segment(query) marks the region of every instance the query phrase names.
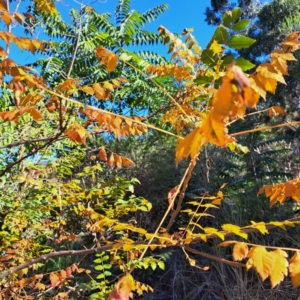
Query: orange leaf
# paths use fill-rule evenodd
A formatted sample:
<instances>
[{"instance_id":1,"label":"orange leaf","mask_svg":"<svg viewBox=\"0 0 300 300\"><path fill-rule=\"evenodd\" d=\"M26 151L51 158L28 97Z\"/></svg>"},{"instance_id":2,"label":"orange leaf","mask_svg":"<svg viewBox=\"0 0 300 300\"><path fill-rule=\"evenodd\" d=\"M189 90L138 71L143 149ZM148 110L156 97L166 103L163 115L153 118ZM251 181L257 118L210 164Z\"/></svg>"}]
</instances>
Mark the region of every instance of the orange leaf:
<instances>
[{"instance_id":1,"label":"orange leaf","mask_svg":"<svg viewBox=\"0 0 300 300\"><path fill-rule=\"evenodd\" d=\"M7 27L9 27L9 26L13 20L14 19L12 15L10 15L7 11L3 11L2 14L2 18L5 23L6 23Z\"/></svg>"},{"instance_id":2,"label":"orange leaf","mask_svg":"<svg viewBox=\"0 0 300 300\"><path fill-rule=\"evenodd\" d=\"M42 116L41 112L40 112L37 110L33 108L32 107L29 111L29 113L35 121L39 121L42 120Z\"/></svg>"},{"instance_id":3,"label":"orange leaf","mask_svg":"<svg viewBox=\"0 0 300 300\"><path fill-rule=\"evenodd\" d=\"M14 18L16 19L18 23L22 25L22 23L24 19L24 18L20 13L16 12L14 14Z\"/></svg>"},{"instance_id":4,"label":"orange leaf","mask_svg":"<svg viewBox=\"0 0 300 300\"><path fill-rule=\"evenodd\" d=\"M122 156L121 159L122 157L122 165L127 167L128 166L134 165L134 162L131 160L127 158Z\"/></svg>"},{"instance_id":5,"label":"orange leaf","mask_svg":"<svg viewBox=\"0 0 300 300\"><path fill-rule=\"evenodd\" d=\"M50 272L50 277L51 285L53 288L57 286L60 282L59 275L58 277L57 273L52 272L51 274Z\"/></svg>"},{"instance_id":6,"label":"orange leaf","mask_svg":"<svg viewBox=\"0 0 300 300\"><path fill-rule=\"evenodd\" d=\"M107 164L111 169L114 164L114 156L112 152L110 156L110 157L107 163Z\"/></svg>"},{"instance_id":7,"label":"orange leaf","mask_svg":"<svg viewBox=\"0 0 300 300\"><path fill-rule=\"evenodd\" d=\"M190 154L192 159L193 158L197 155L201 148L205 143L204 142L203 136L201 134L201 127L197 127L191 132L183 139L178 140L178 143L176 147L176 162L177 166L178 164L182 159L188 157Z\"/></svg>"},{"instance_id":8,"label":"orange leaf","mask_svg":"<svg viewBox=\"0 0 300 300\"><path fill-rule=\"evenodd\" d=\"M291 279L292 279L293 286L296 287L300 286L300 253L298 250L289 261L290 263L289 270Z\"/></svg>"},{"instance_id":9,"label":"orange leaf","mask_svg":"<svg viewBox=\"0 0 300 300\"><path fill-rule=\"evenodd\" d=\"M7 10L7 4L5 0L0 0L0 10L8 11Z\"/></svg>"},{"instance_id":10,"label":"orange leaf","mask_svg":"<svg viewBox=\"0 0 300 300\"><path fill-rule=\"evenodd\" d=\"M273 259L272 254L268 252L265 248L261 246L256 246L258 247L252 247L247 256L249 259L246 264L247 268L248 269L253 266L257 271L261 277L263 281L269 276L273 267Z\"/></svg>"},{"instance_id":11,"label":"orange leaf","mask_svg":"<svg viewBox=\"0 0 300 300\"><path fill-rule=\"evenodd\" d=\"M117 65L118 58L116 54L112 52L109 52L107 61L107 71L110 72L114 71Z\"/></svg>"},{"instance_id":12,"label":"orange leaf","mask_svg":"<svg viewBox=\"0 0 300 300\"><path fill-rule=\"evenodd\" d=\"M63 281L65 278L66 280L67 274L65 270L61 270L59 276L60 281Z\"/></svg>"},{"instance_id":13,"label":"orange leaf","mask_svg":"<svg viewBox=\"0 0 300 300\"><path fill-rule=\"evenodd\" d=\"M113 154L114 158L114 162L116 163L117 168L121 168L122 166L122 160L121 156L120 156L115 153Z\"/></svg>"},{"instance_id":14,"label":"orange leaf","mask_svg":"<svg viewBox=\"0 0 300 300\"><path fill-rule=\"evenodd\" d=\"M72 275L72 271L70 267L67 267L66 270L66 276L69 277Z\"/></svg>"},{"instance_id":15,"label":"orange leaf","mask_svg":"<svg viewBox=\"0 0 300 300\"><path fill-rule=\"evenodd\" d=\"M174 187L169 191L168 196L168 201L169 207L171 204L171 208L173 211L174 207L174 201L173 201L176 194L177 196L177 190L178 192L179 185L178 185Z\"/></svg>"},{"instance_id":16,"label":"orange leaf","mask_svg":"<svg viewBox=\"0 0 300 300\"><path fill-rule=\"evenodd\" d=\"M275 116L277 113L280 114L285 114L285 113L284 109L279 106L273 106L269 108L268 113L269 117L272 117L273 113Z\"/></svg>"},{"instance_id":17,"label":"orange leaf","mask_svg":"<svg viewBox=\"0 0 300 300\"><path fill-rule=\"evenodd\" d=\"M243 243L236 243L233 248L233 258L235 261L239 261L242 260L247 257L248 252L248 248L247 244Z\"/></svg>"},{"instance_id":18,"label":"orange leaf","mask_svg":"<svg viewBox=\"0 0 300 300\"><path fill-rule=\"evenodd\" d=\"M112 291L109 296L107 300L129 300L129 298L132 298L132 294L131 292L134 288L134 281L131 275L128 274L120 279L117 283Z\"/></svg>"},{"instance_id":19,"label":"orange leaf","mask_svg":"<svg viewBox=\"0 0 300 300\"><path fill-rule=\"evenodd\" d=\"M38 290L45 290L46 286L46 285L39 282L37 282L35 286Z\"/></svg>"},{"instance_id":20,"label":"orange leaf","mask_svg":"<svg viewBox=\"0 0 300 300\"><path fill-rule=\"evenodd\" d=\"M286 252L281 250L282 249L275 249L277 250L271 252L274 261L270 276L271 283L273 288L281 282L283 281L285 275L286 276L287 276L288 270L288 262L286 258L288 256Z\"/></svg>"},{"instance_id":21,"label":"orange leaf","mask_svg":"<svg viewBox=\"0 0 300 300\"><path fill-rule=\"evenodd\" d=\"M106 51L107 51L104 47L100 46L99 46L95 48L97 58L99 58L105 55Z\"/></svg>"},{"instance_id":22,"label":"orange leaf","mask_svg":"<svg viewBox=\"0 0 300 300\"><path fill-rule=\"evenodd\" d=\"M98 155L101 160L106 161L107 161L107 154L104 146L101 146L99 150L99 151Z\"/></svg>"}]
</instances>

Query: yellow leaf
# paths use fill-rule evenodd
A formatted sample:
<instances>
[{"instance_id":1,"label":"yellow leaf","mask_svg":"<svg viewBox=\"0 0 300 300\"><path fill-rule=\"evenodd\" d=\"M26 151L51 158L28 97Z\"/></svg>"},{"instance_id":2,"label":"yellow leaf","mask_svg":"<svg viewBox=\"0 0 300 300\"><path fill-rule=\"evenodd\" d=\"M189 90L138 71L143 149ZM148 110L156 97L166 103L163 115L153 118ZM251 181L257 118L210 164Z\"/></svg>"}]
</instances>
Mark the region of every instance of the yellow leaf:
<instances>
[{"instance_id":1,"label":"yellow leaf","mask_svg":"<svg viewBox=\"0 0 300 300\"><path fill-rule=\"evenodd\" d=\"M283 74L285 75L289 75L288 72L288 66L286 60L282 59L284 58L278 57L272 57L272 53L271 55L271 64L279 71Z\"/></svg>"},{"instance_id":2,"label":"yellow leaf","mask_svg":"<svg viewBox=\"0 0 300 300\"><path fill-rule=\"evenodd\" d=\"M105 99L105 91L101 85L97 83L93 84L93 86L95 93L96 98L101 99Z\"/></svg>"},{"instance_id":3,"label":"yellow leaf","mask_svg":"<svg viewBox=\"0 0 300 300\"><path fill-rule=\"evenodd\" d=\"M206 234L213 234L217 235L220 239L224 241L224 237L225 238L223 233L218 231L217 229L210 227L207 227L203 228L203 229Z\"/></svg>"},{"instance_id":4,"label":"yellow leaf","mask_svg":"<svg viewBox=\"0 0 300 300\"><path fill-rule=\"evenodd\" d=\"M216 40L213 40L212 44L211 44L210 48L214 53L215 54L222 52L223 50L221 46L221 44L220 46Z\"/></svg>"},{"instance_id":5,"label":"yellow leaf","mask_svg":"<svg viewBox=\"0 0 300 300\"><path fill-rule=\"evenodd\" d=\"M268 91L274 94L275 94L276 89L277 85L277 81L276 80L271 78L265 77L259 73L257 75L258 80L259 80L261 85L265 91Z\"/></svg>"},{"instance_id":6,"label":"yellow leaf","mask_svg":"<svg viewBox=\"0 0 300 300\"><path fill-rule=\"evenodd\" d=\"M247 263L247 267L248 269L253 266L257 271L261 277L263 281L269 276L273 267L273 258L272 254L268 252L265 248L261 246L256 246L258 247L252 247L247 256L249 259Z\"/></svg>"},{"instance_id":7,"label":"yellow leaf","mask_svg":"<svg viewBox=\"0 0 300 300\"><path fill-rule=\"evenodd\" d=\"M281 250L282 249L275 249L277 250L271 252L271 254L273 258L273 267L271 271L270 277L271 283L273 288L281 282L287 274L288 272L288 262L286 258L288 256L286 252Z\"/></svg>"},{"instance_id":8,"label":"yellow leaf","mask_svg":"<svg viewBox=\"0 0 300 300\"><path fill-rule=\"evenodd\" d=\"M36 49L43 51L45 51L45 49L44 44L40 41L36 39L32 39L32 41L31 39L32 43Z\"/></svg>"},{"instance_id":9,"label":"yellow leaf","mask_svg":"<svg viewBox=\"0 0 300 300\"><path fill-rule=\"evenodd\" d=\"M94 93L94 89L92 87L88 86L83 86L81 89L82 91L90 95L93 95Z\"/></svg>"},{"instance_id":10,"label":"yellow leaf","mask_svg":"<svg viewBox=\"0 0 300 300\"><path fill-rule=\"evenodd\" d=\"M289 261L290 263L289 270L291 279L292 279L293 286L296 287L300 286L300 253L298 250Z\"/></svg>"},{"instance_id":11,"label":"yellow leaf","mask_svg":"<svg viewBox=\"0 0 300 300\"><path fill-rule=\"evenodd\" d=\"M114 91L114 87L113 86L110 82L106 81L105 80L103 87L108 90L113 91Z\"/></svg>"},{"instance_id":12,"label":"yellow leaf","mask_svg":"<svg viewBox=\"0 0 300 300\"><path fill-rule=\"evenodd\" d=\"M280 114L285 114L285 112L283 108L279 106L273 106L269 108L268 113L269 117L272 117L273 113L275 116L277 113Z\"/></svg>"},{"instance_id":13,"label":"yellow leaf","mask_svg":"<svg viewBox=\"0 0 300 300\"><path fill-rule=\"evenodd\" d=\"M257 67L256 72L262 76L266 78L272 79L282 83L285 84L285 81L281 73L280 73L269 63L264 63Z\"/></svg>"},{"instance_id":14,"label":"yellow leaf","mask_svg":"<svg viewBox=\"0 0 300 300\"><path fill-rule=\"evenodd\" d=\"M256 223L255 221L251 221L251 222L253 225L252 227L256 228L263 234L269 233L268 232L268 231L264 222Z\"/></svg>"},{"instance_id":15,"label":"yellow leaf","mask_svg":"<svg viewBox=\"0 0 300 300\"><path fill-rule=\"evenodd\" d=\"M231 224L223 224L222 227L223 230L226 231L231 232L237 235L243 237L241 238L247 239L248 235L247 233L243 232L239 226Z\"/></svg>"},{"instance_id":16,"label":"yellow leaf","mask_svg":"<svg viewBox=\"0 0 300 300\"><path fill-rule=\"evenodd\" d=\"M251 84L252 89L260 96L265 100L266 100L266 90L263 85L260 81L257 75L257 74L250 76L249 80Z\"/></svg>"},{"instance_id":17,"label":"yellow leaf","mask_svg":"<svg viewBox=\"0 0 300 300\"><path fill-rule=\"evenodd\" d=\"M278 227L283 228L281 229L286 230L286 228L282 222L276 221L271 221L270 224L271 224Z\"/></svg>"},{"instance_id":18,"label":"yellow leaf","mask_svg":"<svg viewBox=\"0 0 300 300\"><path fill-rule=\"evenodd\" d=\"M233 248L233 258L235 261L239 261L242 260L247 257L248 252L248 248L247 244L243 243L236 243Z\"/></svg>"}]
</instances>

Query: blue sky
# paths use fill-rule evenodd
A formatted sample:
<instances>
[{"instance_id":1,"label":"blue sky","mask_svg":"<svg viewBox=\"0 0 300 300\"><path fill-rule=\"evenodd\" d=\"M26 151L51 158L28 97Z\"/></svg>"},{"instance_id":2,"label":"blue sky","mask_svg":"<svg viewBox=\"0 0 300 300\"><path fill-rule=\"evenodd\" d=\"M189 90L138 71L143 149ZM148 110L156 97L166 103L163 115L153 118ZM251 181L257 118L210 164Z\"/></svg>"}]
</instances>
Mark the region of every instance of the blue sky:
<instances>
[{"instance_id":1,"label":"blue sky","mask_svg":"<svg viewBox=\"0 0 300 300\"><path fill-rule=\"evenodd\" d=\"M210 0L186 0L182 1L178 0L131 0L131 8L141 13L145 12L150 9L162 4L169 4L169 9L158 18L146 27L145 29L153 32L157 32L157 28L162 25L172 32L181 34L184 28L194 28L194 33L201 47L205 47L209 41L215 29L215 28L206 24L204 20L205 18L204 13L206 7L210 5ZM109 12L113 15L119 0L100 0L90 5L99 13ZM62 13L63 16L67 14L70 9L74 7L79 8L73 0L61 1L57 6ZM166 46L163 47L157 46L154 51L161 52L165 52ZM83 2L87 4L88 0Z\"/></svg>"},{"instance_id":2,"label":"blue sky","mask_svg":"<svg viewBox=\"0 0 300 300\"><path fill-rule=\"evenodd\" d=\"M210 0L186 0L182 1L178 0L131 0L131 8L142 13L159 5L167 3L170 8L157 19L147 26L146 25L145 29L153 32L157 32L157 28L162 25L172 32L175 33L182 33L184 28L194 28L194 34L202 48L206 46L212 36L215 28L206 24L204 20L205 18L204 12L206 7L210 5ZM100 0L96 1L83 1L84 4L92 3L91 6L99 13L109 12L113 15L118 2L118 0ZM79 9L79 1L67 0L62 0L54 3L61 14L63 19L68 19L70 9L75 8ZM16 46L12 44L11 54L11 58L21 64L26 64L35 59L30 52L26 51L21 52ZM155 46L147 48L147 50L154 51L166 55L169 46L156 45ZM21 6L19 11L23 13L28 2L26 1ZM43 28L38 35L38 39L44 40ZM17 31L13 30L13 32L23 35L20 30L17 29ZM11 10L15 9L13 4L12 4ZM129 50L134 50L131 46ZM140 46L137 50L141 50Z\"/></svg>"},{"instance_id":3,"label":"blue sky","mask_svg":"<svg viewBox=\"0 0 300 300\"><path fill-rule=\"evenodd\" d=\"M172 32L181 34L184 28L194 28L194 34L202 47L205 47L209 41L215 29L211 26L207 25L204 20L205 18L204 14L206 6L210 6L210 0L164 0L131 0L132 8L142 13L153 7L166 3L170 6L168 10L149 26L146 29L156 32L158 27L162 25ZM119 0L103 0L92 7L98 10L96 11L102 12L109 11L113 12Z\"/></svg>"}]
</instances>

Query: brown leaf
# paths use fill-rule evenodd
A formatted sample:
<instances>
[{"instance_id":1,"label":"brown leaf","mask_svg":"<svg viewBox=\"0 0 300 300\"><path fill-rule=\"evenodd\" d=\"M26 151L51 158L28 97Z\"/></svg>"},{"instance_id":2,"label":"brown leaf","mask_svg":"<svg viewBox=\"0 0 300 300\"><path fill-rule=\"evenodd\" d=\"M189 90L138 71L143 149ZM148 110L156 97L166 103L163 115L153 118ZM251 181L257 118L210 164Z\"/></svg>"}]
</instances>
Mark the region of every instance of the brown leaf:
<instances>
[{"instance_id":1,"label":"brown leaf","mask_svg":"<svg viewBox=\"0 0 300 300\"><path fill-rule=\"evenodd\" d=\"M171 208L173 211L174 207L174 197L177 193L179 186L178 184L177 186L173 187L168 193L168 201L169 207L171 204Z\"/></svg>"},{"instance_id":2,"label":"brown leaf","mask_svg":"<svg viewBox=\"0 0 300 300\"><path fill-rule=\"evenodd\" d=\"M107 154L104 146L101 146L99 150L99 151L98 155L100 159L106 162L107 160Z\"/></svg>"},{"instance_id":3,"label":"brown leaf","mask_svg":"<svg viewBox=\"0 0 300 300\"><path fill-rule=\"evenodd\" d=\"M114 156L112 152L110 156L110 157L107 163L107 164L111 169L113 167L114 163Z\"/></svg>"}]
</instances>

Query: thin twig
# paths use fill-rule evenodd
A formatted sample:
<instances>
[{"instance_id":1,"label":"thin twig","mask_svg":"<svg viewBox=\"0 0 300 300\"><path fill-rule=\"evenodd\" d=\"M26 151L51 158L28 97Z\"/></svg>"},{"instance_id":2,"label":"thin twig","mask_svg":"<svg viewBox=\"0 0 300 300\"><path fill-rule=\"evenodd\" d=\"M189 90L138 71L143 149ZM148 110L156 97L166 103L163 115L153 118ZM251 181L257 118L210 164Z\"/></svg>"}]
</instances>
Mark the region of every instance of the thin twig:
<instances>
[{"instance_id":1,"label":"thin twig","mask_svg":"<svg viewBox=\"0 0 300 300\"><path fill-rule=\"evenodd\" d=\"M235 262L224 259L213 255L202 252L188 246L182 246L182 248L192 253L206 257L210 259L212 259L220 262L223 263L233 266L238 267L246 267L246 265L242 263Z\"/></svg>"},{"instance_id":2,"label":"thin twig","mask_svg":"<svg viewBox=\"0 0 300 300\"><path fill-rule=\"evenodd\" d=\"M47 137L33 139L29 140L26 140L20 141L5 145L1 146L0 145L0 149L10 148L13 147L21 145L25 145L33 143L41 142L42 141L46 141L52 139L56 137L56 135ZM69 137L67 135L63 135L56 139L59 140Z\"/></svg>"}]
</instances>

